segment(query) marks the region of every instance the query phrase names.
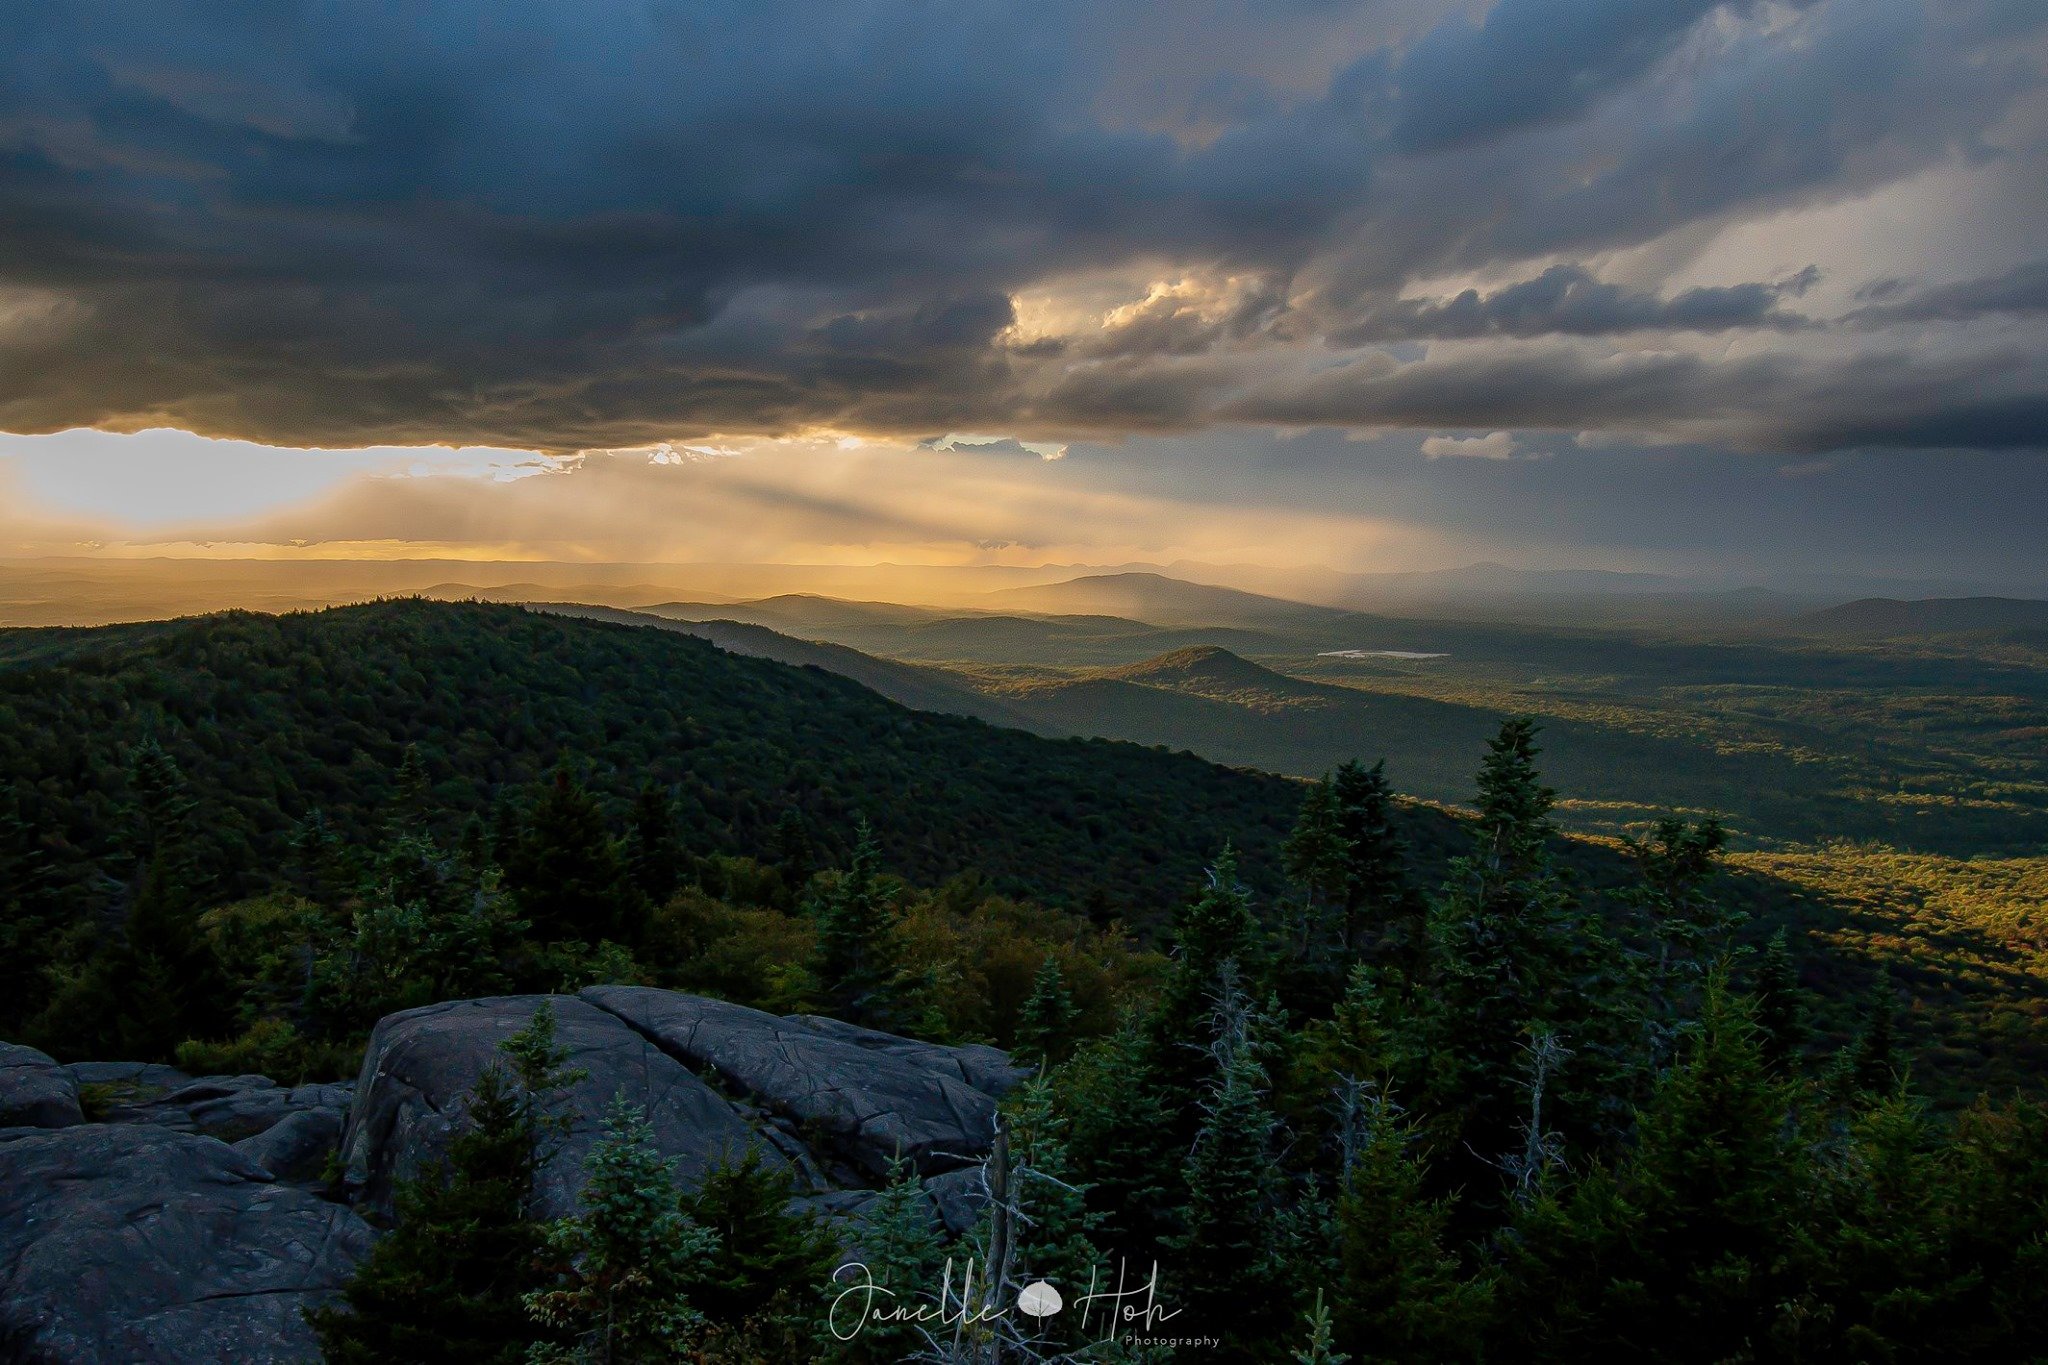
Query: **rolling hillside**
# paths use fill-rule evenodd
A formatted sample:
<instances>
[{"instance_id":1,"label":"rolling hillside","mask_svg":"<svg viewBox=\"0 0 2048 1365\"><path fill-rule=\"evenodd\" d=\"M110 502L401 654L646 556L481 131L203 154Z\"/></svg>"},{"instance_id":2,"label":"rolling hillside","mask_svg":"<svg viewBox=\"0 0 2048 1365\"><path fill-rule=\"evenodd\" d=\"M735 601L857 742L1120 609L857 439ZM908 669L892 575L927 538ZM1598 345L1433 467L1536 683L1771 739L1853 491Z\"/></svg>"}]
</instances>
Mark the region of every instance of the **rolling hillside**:
<instances>
[{"instance_id":1,"label":"rolling hillside","mask_svg":"<svg viewBox=\"0 0 2048 1365\"><path fill-rule=\"evenodd\" d=\"M572 604L532 603L532 609L547 613L665 630L706 639L728 653L818 669L850 679L900 705L916 710L980 719L991 724L1023 729L1035 728L1029 713L975 688L948 670L877 657L841 645L796 638L760 625L729 620L690 621L669 619L647 613Z\"/></svg>"},{"instance_id":2,"label":"rolling hillside","mask_svg":"<svg viewBox=\"0 0 2048 1365\"><path fill-rule=\"evenodd\" d=\"M730 653L693 636L481 604L405 600L278 617L233 613L165 625L64 632L0 632L0 698L0 765L61 843L80 878L122 838L130 752L154 735L193 781L227 866L246 867L280 856L294 820L317 807L348 832L360 833L389 794L406 745L419 745L441 806L477 814L563 760L585 767L594 786L621 799L648 779L675 785L683 820L704 851L763 847L785 808L800 808L833 854L846 850L858 815L873 821L892 868L929 885L974 866L1003 886L1051 900L1149 913L1177 903L1225 841L1235 839L1267 879L1299 798L1292 784L1122 743L1046 739L968 719L907 710L841 676ZM1447 819L1417 811L1419 846L1441 850L1453 834Z\"/></svg>"},{"instance_id":3,"label":"rolling hillside","mask_svg":"<svg viewBox=\"0 0 2048 1365\"><path fill-rule=\"evenodd\" d=\"M1867 598L1799 616L1786 624L1789 630L1818 635L1884 637L2048 630L2048 601L1998 597L1911 599Z\"/></svg>"}]
</instances>

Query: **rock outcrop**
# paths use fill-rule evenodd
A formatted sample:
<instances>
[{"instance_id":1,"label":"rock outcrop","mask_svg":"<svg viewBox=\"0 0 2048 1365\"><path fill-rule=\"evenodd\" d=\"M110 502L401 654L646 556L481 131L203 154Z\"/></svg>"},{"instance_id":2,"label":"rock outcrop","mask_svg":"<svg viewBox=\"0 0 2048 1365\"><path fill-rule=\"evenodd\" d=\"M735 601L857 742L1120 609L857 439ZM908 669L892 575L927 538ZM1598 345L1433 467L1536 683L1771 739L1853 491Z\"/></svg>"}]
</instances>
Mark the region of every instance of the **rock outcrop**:
<instances>
[{"instance_id":1,"label":"rock outcrop","mask_svg":"<svg viewBox=\"0 0 2048 1365\"><path fill-rule=\"evenodd\" d=\"M602 986L585 989L581 998L619 1017L694 1070L711 1075L796 1127L833 1169L851 1167L853 1182L883 1178L897 1156L925 1174L964 1165L986 1150L993 1133L996 1096L971 1084L960 1051L835 1025L829 1029L804 1016L784 1018L725 1002L643 987ZM904 1046L878 1046L874 1039Z\"/></svg>"},{"instance_id":2,"label":"rock outcrop","mask_svg":"<svg viewBox=\"0 0 2048 1365\"><path fill-rule=\"evenodd\" d=\"M77 1084L68 1069L34 1048L0 1043L0 1127L59 1128L83 1122Z\"/></svg>"},{"instance_id":3,"label":"rock outcrop","mask_svg":"<svg viewBox=\"0 0 2048 1365\"><path fill-rule=\"evenodd\" d=\"M448 1002L387 1016L373 1030L356 1083L286 1086L259 1075L193 1077L164 1065L107 1062L61 1065L30 1048L0 1045L0 1361L291 1361L318 1357L300 1310L339 1287L393 1213L397 1187L446 1152L477 1077L504 1058L499 1046L550 1000L570 1067L582 1073L557 1101L575 1124L538 1176L536 1212L546 1218L577 1212L585 1157L601 1136L600 1116L616 1094L646 1110L658 1146L684 1187L750 1148L791 1174L799 1202L833 1223L848 1246L858 1245L863 1213L899 1156L925 1177L934 1222L959 1235L979 1218L985 1197L977 1162L991 1141L997 1100L1028 1074L995 1048L937 1046L814 1016L783 1017L691 995L638 987L594 987L574 996L520 996Z\"/></svg>"},{"instance_id":4,"label":"rock outcrop","mask_svg":"<svg viewBox=\"0 0 2048 1365\"><path fill-rule=\"evenodd\" d=\"M546 1217L576 1212L584 1158L601 1135L599 1119L615 1094L646 1108L658 1145L686 1185L728 1157L736 1159L750 1146L760 1146L769 1164L784 1165L784 1158L715 1090L616 1016L574 997L517 996L443 1003L388 1016L377 1025L370 1038L343 1140L346 1183L364 1206L380 1217L390 1217L396 1185L442 1154L462 1118L464 1098L486 1066L502 1059L498 1045L527 1024L544 998L554 1001L558 1041L570 1051L569 1065L586 1073L563 1097L564 1108L578 1116L572 1135L539 1175L537 1204Z\"/></svg>"},{"instance_id":5,"label":"rock outcrop","mask_svg":"<svg viewBox=\"0 0 2048 1365\"><path fill-rule=\"evenodd\" d=\"M49 1131L19 1128L0 1132L0 1358L39 1362L190 1362L318 1360L318 1348L301 1312L341 1286L373 1242L371 1229L349 1209L272 1180L268 1172L220 1140L156 1125L85 1124Z\"/></svg>"},{"instance_id":6,"label":"rock outcrop","mask_svg":"<svg viewBox=\"0 0 2048 1365\"><path fill-rule=\"evenodd\" d=\"M350 1105L353 1089L350 1084L320 1084L286 1087L265 1076L252 1075L189 1077L165 1092L109 1105L102 1116L106 1122L145 1124L216 1137L231 1143L263 1135L291 1117L307 1111L329 1111L338 1118Z\"/></svg>"}]
</instances>

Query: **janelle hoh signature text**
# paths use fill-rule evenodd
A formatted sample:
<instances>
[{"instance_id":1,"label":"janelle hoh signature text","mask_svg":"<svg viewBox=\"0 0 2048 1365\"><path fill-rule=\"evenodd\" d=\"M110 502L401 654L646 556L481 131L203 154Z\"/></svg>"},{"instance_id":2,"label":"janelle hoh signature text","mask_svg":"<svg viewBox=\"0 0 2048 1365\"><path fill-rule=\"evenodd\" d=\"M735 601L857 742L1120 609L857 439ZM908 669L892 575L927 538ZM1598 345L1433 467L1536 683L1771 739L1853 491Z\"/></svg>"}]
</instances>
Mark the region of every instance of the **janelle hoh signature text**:
<instances>
[{"instance_id":1,"label":"janelle hoh signature text","mask_svg":"<svg viewBox=\"0 0 2048 1365\"><path fill-rule=\"evenodd\" d=\"M1007 1318L1016 1305L991 1299L984 1291L976 1291L977 1261L967 1258L956 1280L954 1260L946 1260L936 1301L903 1299L893 1290L875 1280L864 1262L848 1262L835 1269L833 1282L841 1286L828 1313L828 1327L838 1340L851 1341L870 1324L911 1323L929 1326L966 1326ZM1079 1309L1081 1332L1097 1331L1102 1341L1130 1333L1152 1333L1157 1326L1178 1316L1182 1310L1165 1307L1159 1302L1157 1262L1143 1281L1130 1281L1123 1261L1119 1261L1113 1288L1091 1267L1088 1292L1074 1299L1069 1307Z\"/></svg>"}]
</instances>

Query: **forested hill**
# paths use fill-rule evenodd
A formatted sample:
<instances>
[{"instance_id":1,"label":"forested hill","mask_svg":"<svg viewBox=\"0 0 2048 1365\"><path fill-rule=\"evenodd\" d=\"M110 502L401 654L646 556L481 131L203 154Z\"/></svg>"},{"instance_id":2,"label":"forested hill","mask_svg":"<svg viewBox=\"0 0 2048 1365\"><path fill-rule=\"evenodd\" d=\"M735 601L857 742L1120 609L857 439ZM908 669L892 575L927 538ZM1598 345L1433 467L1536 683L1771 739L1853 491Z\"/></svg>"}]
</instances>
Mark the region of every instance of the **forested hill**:
<instances>
[{"instance_id":1,"label":"forested hill","mask_svg":"<svg viewBox=\"0 0 2048 1365\"><path fill-rule=\"evenodd\" d=\"M648 779L674 787L681 823L697 852L760 850L790 807L802 811L824 854L844 853L859 815L872 821L889 866L926 885L973 867L1001 887L1050 902L1147 916L1182 899L1226 840L1245 850L1248 872L1269 876L1301 795L1298 785L1128 743L1045 739L967 719L907 710L837 675L727 653L698 638L485 604L397 600L283 617L234 612L180 623L65 631L0 630L0 765L42 829L57 832L74 867L108 860L124 830L132 750L151 735L177 760L199 800L221 872L244 885L280 856L295 822L315 807L345 836L367 834L409 745L416 746L442 809L483 814L566 758L595 790L622 800ZM1454 834L1447 816L1413 811L1417 857L1436 862Z\"/></svg>"}]
</instances>

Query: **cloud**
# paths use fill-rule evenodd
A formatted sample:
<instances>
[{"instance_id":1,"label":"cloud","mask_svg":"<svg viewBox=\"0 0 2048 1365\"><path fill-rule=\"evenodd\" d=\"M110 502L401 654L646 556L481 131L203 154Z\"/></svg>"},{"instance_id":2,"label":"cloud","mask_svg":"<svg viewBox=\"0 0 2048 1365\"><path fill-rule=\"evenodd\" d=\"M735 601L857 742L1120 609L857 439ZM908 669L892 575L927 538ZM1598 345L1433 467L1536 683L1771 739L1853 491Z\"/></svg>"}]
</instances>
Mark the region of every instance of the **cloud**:
<instances>
[{"instance_id":1,"label":"cloud","mask_svg":"<svg viewBox=\"0 0 2048 1365\"><path fill-rule=\"evenodd\" d=\"M1466 339L1482 337L1600 336L1657 330L1720 332L1738 329L1790 329L1811 325L1809 320L1780 310L1780 301L1803 293L1819 276L1812 266L1780 282L1689 288L1669 298L1596 279L1580 265L1552 265L1536 278L1485 294L1471 288L1445 300L1393 300L1360 320L1330 332L1328 339L1339 346L1408 339Z\"/></svg>"},{"instance_id":2,"label":"cloud","mask_svg":"<svg viewBox=\"0 0 2048 1365\"><path fill-rule=\"evenodd\" d=\"M1863 292L1873 302L1848 314L1851 321L1873 324L1929 321L1964 322L1991 315L2048 315L2048 260L2028 262L1994 276L1973 278L1941 286L1910 290L1900 280L1879 281Z\"/></svg>"},{"instance_id":3,"label":"cloud","mask_svg":"<svg viewBox=\"0 0 2048 1365\"><path fill-rule=\"evenodd\" d=\"M1511 433L1504 431L1495 431L1484 436L1463 438L1436 435L1423 439L1420 449L1429 460L1448 458L1474 458L1490 460L1507 460L1516 457L1517 447Z\"/></svg>"},{"instance_id":4,"label":"cloud","mask_svg":"<svg viewBox=\"0 0 2048 1365\"><path fill-rule=\"evenodd\" d=\"M1578 431L1613 421L1668 439L1720 430L1773 449L1832 439L2015 441L2045 382L2007 368L1988 390L1861 409L1863 354L1833 339L1917 316L1965 334L1897 340L1911 393L1993 343L1972 329L2039 327L2024 273L2003 305L1933 289L1838 319L1794 308L1807 258L1714 278L1686 278L1686 262L1722 233L1961 164L2039 171L2042 10L2024 0L1728 0L1500 0L1479 13L1449 0L1199 0L1199 22L1160 0L1053 0L1034 6L736 0L428 0L407 6L43 0L0 22L0 429L166 427L296 446L446 443L567 454L739 433L996 431L1033 445L1191 428L1242 413L1465 430L1509 429L1515 413ZM1759 371L1797 400L1784 413L1728 407ZM1456 375L1560 378L1551 396L1474 388ZM1846 246L1811 263L1845 288L1866 277ZM1815 345L1797 359L1759 358L1794 333ZM2005 268L1932 259L1938 280ZM2048 353L2032 332L1998 338L2013 354ZM1555 342L1599 343L1560 371ZM1410 349L1446 343L1474 350L1418 362Z\"/></svg>"},{"instance_id":5,"label":"cloud","mask_svg":"<svg viewBox=\"0 0 2048 1365\"><path fill-rule=\"evenodd\" d=\"M1211 416L1300 427L1472 427L1569 432L1596 429L1647 438L1713 443L1745 450L1812 452L1863 447L2034 450L2048 449L2048 386L2036 355L2022 350L1990 350L1927 358L1907 351L1867 350L1836 359L1773 350L1726 360L1680 351L1607 356L1563 343L1505 353L1474 349L1396 366L1377 359L1325 370L1311 377L1247 392Z\"/></svg>"}]
</instances>

